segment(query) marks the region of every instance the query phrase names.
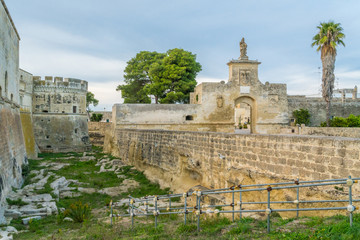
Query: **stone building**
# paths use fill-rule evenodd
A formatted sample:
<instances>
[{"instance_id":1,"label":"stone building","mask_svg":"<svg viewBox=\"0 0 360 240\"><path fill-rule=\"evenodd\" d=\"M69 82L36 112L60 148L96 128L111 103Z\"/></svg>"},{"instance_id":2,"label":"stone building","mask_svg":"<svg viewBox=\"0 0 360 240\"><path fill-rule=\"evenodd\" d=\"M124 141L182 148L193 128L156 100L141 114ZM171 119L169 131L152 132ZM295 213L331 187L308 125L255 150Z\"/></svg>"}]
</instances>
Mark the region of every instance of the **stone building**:
<instances>
[{"instance_id":1,"label":"stone building","mask_svg":"<svg viewBox=\"0 0 360 240\"><path fill-rule=\"evenodd\" d=\"M32 78L34 86L32 99L33 123L36 143L40 150L46 152L58 152L81 151L89 150L91 146L89 141L86 108L86 96L88 85L87 81L71 78L51 77L47 77L43 80L36 76Z\"/></svg>"},{"instance_id":2,"label":"stone building","mask_svg":"<svg viewBox=\"0 0 360 240\"><path fill-rule=\"evenodd\" d=\"M190 104L114 104L112 120L114 129L152 129L198 131L232 132L241 125L246 124L252 133L273 134L295 132L290 127L293 111L301 108L308 109L311 114L311 126L317 126L326 119L326 104L322 98L310 98L303 96L287 96L287 84L261 82L258 77L258 69L260 62L248 58L247 53L247 46L243 38L240 45L240 57L227 63L229 70L229 78L227 82L223 81L216 83L204 82L198 85L190 95ZM332 115L346 117L350 114L360 115L360 101L357 97L357 87L353 90L344 90L341 98L334 98L332 102ZM345 94L351 92L352 99L345 99Z\"/></svg>"},{"instance_id":3,"label":"stone building","mask_svg":"<svg viewBox=\"0 0 360 240\"><path fill-rule=\"evenodd\" d=\"M12 20L4 1L0 0L0 87L0 224L4 224L5 220L3 214L4 209L1 204L5 201L7 192L13 187L20 187L22 183L22 168L23 164L27 164L27 158L22 129L20 114L19 79L18 80L19 58L19 45L20 37Z\"/></svg>"}]
</instances>

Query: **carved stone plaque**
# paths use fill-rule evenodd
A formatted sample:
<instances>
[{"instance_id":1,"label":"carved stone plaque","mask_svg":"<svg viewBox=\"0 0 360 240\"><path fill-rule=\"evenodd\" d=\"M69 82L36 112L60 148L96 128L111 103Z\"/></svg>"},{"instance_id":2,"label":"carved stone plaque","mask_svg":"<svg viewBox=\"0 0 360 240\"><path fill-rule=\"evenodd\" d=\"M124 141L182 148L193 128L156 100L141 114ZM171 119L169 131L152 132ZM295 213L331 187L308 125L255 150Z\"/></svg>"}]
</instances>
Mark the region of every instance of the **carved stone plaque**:
<instances>
[{"instance_id":1,"label":"carved stone plaque","mask_svg":"<svg viewBox=\"0 0 360 240\"><path fill-rule=\"evenodd\" d=\"M250 92L250 86L240 86L240 93L243 94L249 94Z\"/></svg>"}]
</instances>

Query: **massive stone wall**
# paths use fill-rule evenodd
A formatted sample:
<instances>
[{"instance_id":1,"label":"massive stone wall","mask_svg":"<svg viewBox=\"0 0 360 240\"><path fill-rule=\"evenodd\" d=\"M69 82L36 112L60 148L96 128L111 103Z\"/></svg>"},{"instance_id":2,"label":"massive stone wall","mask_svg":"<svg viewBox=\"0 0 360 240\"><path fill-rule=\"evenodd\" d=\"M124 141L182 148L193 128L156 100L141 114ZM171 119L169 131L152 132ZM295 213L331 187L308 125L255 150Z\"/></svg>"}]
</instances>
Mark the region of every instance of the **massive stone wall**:
<instances>
[{"instance_id":1,"label":"massive stone wall","mask_svg":"<svg viewBox=\"0 0 360 240\"><path fill-rule=\"evenodd\" d=\"M326 102L321 98L310 98L303 96L288 96L289 108L289 116L292 116L292 112L301 108L309 110L311 116L310 121L311 121L310 126L320 126L321 122L326 121ZM341 98L333 98L331 105L331 115L341 117L347 117L351 114L360 115L360 99L357 98L353 99L347 98L342 100Z\"/></svg>"},{"instance_id":2,"label":"massive stone wall","mask_svg":"<svg viewBox=\"0 0 360 240\"><path fill-rule=\"evenodd\" d=\"M43 152L58 152L87 151L91 149L88 133L87 116L85 115L66 114L42 113L33 113L33 122L35 137L37 143L39 148Z\"/></svg>"},{"instance_id":3,"label":"massive stone wall","mask_svg":"<svg viewBox=\"0 0 360 240\"><path fill-rule=\"evenodd\" d=\"M297 133L303 135L311 135L330 136L347 137L352 138L356 138L360 139L360 128L356 128L336 127L311 127L301 126L300 128L299 126Z\"/></svg>"},{"instance_id":4,"label":"massive stone wall","mask_svg":"<svg viewBox=\"0 0 360 240\"><path fill-rule=\"evenodd\" d=\"M112 122L116 125L113 125L117 128L153 129L200 131L229 132L233 132L234 127L233 118L233 111L226 113L226 109L221 116L221 110L215 110L211 112L206 111L201 105L197 104L115 104L113 107ZM222 117L216 118L211 116L215 111ZM229 113L232 116L229 118Z\"/></svg>"},{"instance_id":5,"label":"massive stone wall","mask_svg":"<svg viewBox=\"0 0 360 240\"><path fill-rule=\"evenodd\" d=\"M35 139L39 149L45 152L55 152L84 151L89 150L91 146L89 141L87 120L86 107L86 95L88 85L86 81L77 79L56 77L55 78L47 76L43 81L40 77L34 77L34 85L32 106L33 116L33 124Z\"/></svg>"},{"instance_id":6,"label":"massive stone wall","mask_svg":"<svg viewBox=\"0 0 360 240\"><path fill-rule=\"evenodd\" d=\"M109 122L88 122L88 129L90 141L92 145L104 147L104 140L106 132L107 131L111 130L111 123Z\"/></svg>"},{"instance_id":7,"label":"massive stone wall","mask_svg":"<svg viewBox=\"0 0 360 240\"><path fill-rule=\"evenodd\" d=\"M360 139L343 138L335 137L275 135L249 135L221 133L144 130L116 129L112 136L107 136L105 142L105 151L110 152L142 170L153 180L158 181L163 187L170 187L178 191L185 190L198 184L211 188L221 188L241 183L243 174L261 174L279 179L295 179L308 180L338 178L345 178L350 175L360 177Z\"/></svg>"},{"instance_id":8,"label":"massive stone wall","mask_svg":"<svg viewBox=\"0 0 360 240\"><path fill-rule=\"evenodd\" d=\"M3 0L0 0L0 224L6 223L3 214L4 209L1 204L5 201L7 192L13 187L20 187L22 180L22 165L27 163L26 153L22 131L20 116L18 71L19 63L19 37L5 4Z\"/></svg>"}]
</instances>

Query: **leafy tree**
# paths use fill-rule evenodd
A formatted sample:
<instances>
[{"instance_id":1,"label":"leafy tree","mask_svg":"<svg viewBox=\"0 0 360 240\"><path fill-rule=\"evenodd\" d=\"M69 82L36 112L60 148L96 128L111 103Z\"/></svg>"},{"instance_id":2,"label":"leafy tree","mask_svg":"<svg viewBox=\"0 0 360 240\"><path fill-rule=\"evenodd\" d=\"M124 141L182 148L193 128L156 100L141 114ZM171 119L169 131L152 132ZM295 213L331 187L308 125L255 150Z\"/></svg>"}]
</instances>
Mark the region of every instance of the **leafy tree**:
<instances>
[{"instance_id":1,"label":"leafy tree","mask_svg":"<svg viewBox=\"0 0 360 240\"><path fill-rule=\"evenodd\" d=\"M317 28L319 32L313 37L313 41L312 46L318 46L317 51L321 51L322 71L322 95L327 104L327 126L330 126L330 121L331 101L333 93L334 83L335 77L334 72L335 64L335 60L337 52L337 46L340 44L345 46L343 40L346 36L342 33L343 29L340 23L335 23L332 21L320 23L320 24Z\"/></svg>"},{"instance_id":2,"label":"leafy tree","mask_svg":"<svg viewBox=\"0 0 360 240\"><path fill-rule=\"evenodd\" d=\"M304 124L308 126L310 123L310 114L308 110L306 109L298 109L300 110L295 110L293 111L293 115L295 118L296 119L295 124Z\"/></svg>"},{"instance_id":3,"label":"leafy tree","mask_svg":"<svg viewBox=\"0 0 360 240\"><path fill-rule=\"evenodd\" d=\"M98 113L100 114L93 113L90 118L91 121L96 122L100 122L102 120L103 114Z\"/></svg>"},{"instance_id":4,"label":"leafy tree","mask_svg":"<svg viewBox=\"0 0 360 240\"><path fill-rule=\"evenodd\" d=\"M142 51L133 58L127 62L127 66L124 71L124 85L119 85L116 90L122 92L122 96L124 99L124 103L151 103L151 100L144 88L144 87L152 82L149 73L150 69L153 64L158 63L163 59L165 55L157 52Z\"/></svg>"},{"instance_id":5,"label":"leafy tree","mask_svg":"<svg viewBox=\"0 0 360 240\"><path fill-rule=\"evenodd\" d=\"M143 51L137 54L136 57L130 60L125 70L125 85L119 85L116 90L121 90L126 103L150 103L150 99L147 95L154 95L156 103L189 103L189 95L194 89L197 83L195 79L198 72L201 71L201 65L196 60L196 55L182 49L175 48L167 51L164 55L164 53L151 52Z\"/></svg>"},{"instance_id":6,"label":"leafy tree","mask_svg":"<svg viewBox=\"0 0 360 240\"><path fill-rule=\"evenodd\" d=\"M99 100L96 99L94 94L92 92L88 91L86 95L86 110L89 118L90 116L90 114L88 114L92 111L91 110L89 106L92 104L94 107L98 105L99 101Z\"/></svg>"}]
</instances>

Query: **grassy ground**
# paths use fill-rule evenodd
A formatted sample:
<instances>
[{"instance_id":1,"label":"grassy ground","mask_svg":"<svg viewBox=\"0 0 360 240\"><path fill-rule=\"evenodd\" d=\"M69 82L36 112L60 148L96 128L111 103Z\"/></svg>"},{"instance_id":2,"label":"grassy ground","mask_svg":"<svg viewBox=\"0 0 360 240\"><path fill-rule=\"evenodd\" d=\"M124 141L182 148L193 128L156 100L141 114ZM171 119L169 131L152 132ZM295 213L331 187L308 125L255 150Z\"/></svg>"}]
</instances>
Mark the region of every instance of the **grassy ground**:
<instances>
[{"instance_id":1,"label":"grassy ground","mask_svg":"<svg viewBox=\"0 0 360 240\"><path fill-rule=\"evenodd\" d=\"M90 205L92 212L92 217L81 223L64 221L63 214L47 217L41 220L31 222L28 226L24 226L20 220L13 220L11 225L24 232L14 236L14 239L137 239L330 239L360 239L360 214L354 214L354 226L349 228L349 219L345 216L338 216L323 218L317 217L293 219L283 219L277 214L273 214L271 218L271 234L266 234L266 220L257 220L250 218L243 218L232 222L222 215L214 216L203 214L201 218L201 231L197 233L196 217L191 214L187 214L187 225L183 224L184 214L166 216L162 215L158 217L158 227L154 229L154 216L134 218L134 229L131 228L131 218L114 219L114 224L110 227L109 216L110 211L107 205L111 200L115 201L124 198L129 194L135 197L155 194L159 195L168 193L168 189L160 189L159 185L152 183L140 172L135 170L130 166L121 167L121 175L139 182L139 187L132 189L128 192L124 192L114 197L99 193L82 193L77 197L60 198L57 204L58 208L68 209L73 204L79 202ZM94 148L92 153L87 154L97 157L94 161L78 161L82 154L75 153L57 154L40 154L41 160L30 160L30 170L47 169L42 167L43 163L55 162L71 164L57 171L46 170L60 176L80 181L83 186L100 189L107 187L119 186L123 182L123 178L118 178L116 174L112 172L98 173L100 167L95 165L98 160L105 157L100 148ZM35 176L30 174L24 183L30 184ZM49 192L48 186L53 179L50 179L42 192ZM123 207L116 210L124 211ZM112 160L111 156L106 156Z\"/></svg>"}]
</instances>

